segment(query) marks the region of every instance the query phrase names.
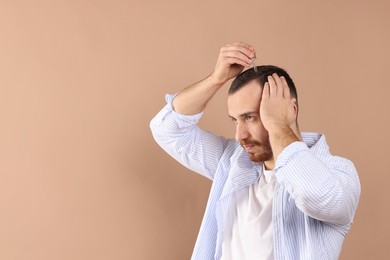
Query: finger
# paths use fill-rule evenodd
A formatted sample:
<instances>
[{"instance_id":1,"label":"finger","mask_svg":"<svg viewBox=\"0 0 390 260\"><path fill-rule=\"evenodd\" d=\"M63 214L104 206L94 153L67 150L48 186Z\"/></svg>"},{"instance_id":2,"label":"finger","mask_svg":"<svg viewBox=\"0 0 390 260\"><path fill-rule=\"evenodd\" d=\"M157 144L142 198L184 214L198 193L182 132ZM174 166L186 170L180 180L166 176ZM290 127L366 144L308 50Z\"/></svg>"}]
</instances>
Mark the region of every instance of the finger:
<instances>
[{"instance_id":1,"label":"finger","mask_svg":"<svg viewBox=\"0 0 390 260\"><path fill-rule=\"evenodd\" d=\"M247 56L249 58L254 58L255 56L255 51L253 47L251 46L242 45L238 44L233 44L235 45L225 45L225 46L221 48L221 52L233 51L240 52Z\"/></svg>"},{"instance_id":2,"label":"finger","mask_svg":"<svg viewBox=\"0 0 390 260\"><path fill-rule=\"evenodd\" d=\"M263 87L262 99L267 98L270 96L270 91L269 84L270 83L266 82Z\"/></svg>"},{"instance_id":3,"label":"finger","mask_svg":"<svg viewBox=\"0 0 390 260\"><path fill-rule=\"evenodd\" d=\"M230 50L232 51L225 51L221 54L225 57L232 58L242 59L241 60L249 64L252 64L252 59L251 59L247 56L241 52L237 51Z\"/></svg>"},{"instance_id":4,"label":"finger","mask_svg":"<svg viewBox=\"0 0 390 260\"><path fill-rule=\"evenodd\" d=\"M240 59L236 58L231 58L227 57L229 58L225 58L225 60L228 66L235 65L235 64L240 65L244 67L250 67L251 65L251 63L248 63Z\"/></svg>"},{"instance_id":5,"label":"finger","mask_svg":"<svg viewBox=\"0 0 390 260\"><path fill-rule=\"evenodd\" d=\"M289 100L290 96L290 90L288 86L288 84L285 78L285 76L284 78L282 75L281 80L283 84L283 94L284 98L288 98Z\"/></svg>"},{"instance_id":6,"label":"finger","mask_svg":"<svg viewBox=\"0 0 390 260\"><path fill-rule=\"evenodd\" d=\"M241 46L248 49L252 51L255 51L255 48L251 45L244 42L237 42L232 45Z\"/></svg>"},{"instance_id":7,"label":"finger","mask_svg":"<svg viewBox=\"0 0 390 260\"><path fill-rule=\"evenodd\" d=\"M276 93L276 84L272 76L268 76L269 90L270 96L272 96L276 95L277 91Z\"/></svg>"},{"instance_id":8,"label":"finger","mask_svg":"<svg viewBox=\"0 0 390 260\"><path fill-rule=\"evenodd\" d=\"M276 95L279 96L283 97L283 90L284 92L282 80L280 78L275 72L272 76L276 84Z\"/></svg>"}]
</instances>

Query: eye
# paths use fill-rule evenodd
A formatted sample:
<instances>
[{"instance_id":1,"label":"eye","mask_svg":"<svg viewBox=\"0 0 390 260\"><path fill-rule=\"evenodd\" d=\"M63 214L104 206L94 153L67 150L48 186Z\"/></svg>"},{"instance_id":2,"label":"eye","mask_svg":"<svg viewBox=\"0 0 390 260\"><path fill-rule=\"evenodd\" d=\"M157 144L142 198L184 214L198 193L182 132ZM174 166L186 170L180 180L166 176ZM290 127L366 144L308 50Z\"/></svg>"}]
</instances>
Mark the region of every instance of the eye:
<instances>
[{"instance_id":1,"label":"eye","mask_svg":"<svg viewBox=\"0 0 390 260\"><path fill-rule=\"evenodd\" d=\"M237 123L237 119L235 118L230 118L231 122L236 123Z\"/></svg>"},{"instance_id":2,"label":"eye","mask_svg":"<svg viewBox=\"0 0 390 260\"><path fill-rule=\"evenodd\" d=\"M246 116L245 119L246 122L249 122L254 120L256 118L253 116Z\"/></svg>"}]
</instances>

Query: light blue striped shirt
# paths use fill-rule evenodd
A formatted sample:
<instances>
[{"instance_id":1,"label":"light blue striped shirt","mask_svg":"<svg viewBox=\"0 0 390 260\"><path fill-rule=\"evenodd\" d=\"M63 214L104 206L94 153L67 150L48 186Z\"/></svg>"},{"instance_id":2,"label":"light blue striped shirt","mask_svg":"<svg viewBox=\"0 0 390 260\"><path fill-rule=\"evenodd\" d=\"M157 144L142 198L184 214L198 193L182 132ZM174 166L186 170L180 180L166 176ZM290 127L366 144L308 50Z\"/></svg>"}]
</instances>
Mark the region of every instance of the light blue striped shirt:
<instances>
[{"instance_id":1,"label":"light blue striped shirt","mask_svg":"<svg viewBox=\"0 0 390 260\"><path fill-rule=\"evenodd\" d=\"M344 238L351 227L354 215L360 197L360 184L357 172L352 162L346 159L331 155L324 135L316 133L301 133L305 142L295 142L286 147L278 157L274 171L276 178L272 215L275 259L296 259L338 259ZM197 260L220 259L222 252L223 233L229 206L235 192L254 183L263 174L255 166L239 143L234 140L218 136L198 128L197 124L203 113L195 115L182 115L174 111L172 107L173 95L166 95L167 104L155 117L150 124L155 141L169 154L186 167L208 178L213 181L206 209L193 253L192 258Z\"/></svg>"}]
</instances>

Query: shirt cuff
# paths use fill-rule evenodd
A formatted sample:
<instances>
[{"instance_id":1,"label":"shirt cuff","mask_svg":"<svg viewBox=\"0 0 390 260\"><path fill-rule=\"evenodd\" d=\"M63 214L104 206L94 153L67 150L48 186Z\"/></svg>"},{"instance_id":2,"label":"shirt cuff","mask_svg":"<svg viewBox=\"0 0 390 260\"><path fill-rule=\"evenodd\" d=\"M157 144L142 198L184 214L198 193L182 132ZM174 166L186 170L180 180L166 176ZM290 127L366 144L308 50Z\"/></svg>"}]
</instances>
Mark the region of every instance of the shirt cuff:
<instances>
[{"instance_id":1,"label":"shirt cuff","mask_svg":"<svg viewBox=\"0 0 390 260\"><path fill-rule=\"evenodd\" d=\"M309 152L310 150L307 145L304 142L296 141L287 146L280 154L277 159L275 170L286 165L292 158L295 154L305 151L307 151Z\"/></svg>"},{"instance_id":2,"label":"shirt cuff","mask_svg":"<svg viewBox=\"0 0 390 260\"><path fill-rule=\"evenodd\" d=\"M180 128L189 126L197 124L203 114L203 112L193 115L186 115L178 113L174 110L172 103L174 98L177 94L171 95L173 94L166 94L165 99L167 103L167 108L171 110L173 116L177 124Z\"/></svg>"}]
</instances>

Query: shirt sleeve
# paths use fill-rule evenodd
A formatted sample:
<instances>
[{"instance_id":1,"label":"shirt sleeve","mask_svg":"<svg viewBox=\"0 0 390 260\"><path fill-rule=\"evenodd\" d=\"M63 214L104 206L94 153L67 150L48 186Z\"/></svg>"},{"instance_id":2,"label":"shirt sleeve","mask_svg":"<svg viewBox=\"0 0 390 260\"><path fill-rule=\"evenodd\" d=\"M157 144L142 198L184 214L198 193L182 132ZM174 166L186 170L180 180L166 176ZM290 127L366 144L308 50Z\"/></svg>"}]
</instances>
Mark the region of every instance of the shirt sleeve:
<instances>
[{"instance_id":1,"label":"shirt sleeve","mask_svg":"<svg viewBox=\"0 0 390 260\"><path fill-rule=\"evenodd\" d=\"M197 124L204 112L193 115L185 115L175 112L172 106L174 95L166 95L167 104L152 120L150 124L152 134L156 142L170 155L184 166L212 180L213 180L219 161L228 142L225 138L217 136L209 132L200 129Z\"/></svg>"},{"instance_id":2,"label":"shirt sleeve","mask_svg":"<svg viewBox=\"0 0 390 260\"><path fill-rule=\"evenodd\" d=\"M347 225L352 223L354 214L360 197L360 184L356 169L351 161L340 157L329 155L321 159L311 152L305 143L301 142L294 142L285 148L279 156L275 167L277 180L285 187L295 201L297 207L306 214L316 219L327 222L339 225Z\"/></svg>"}]
</instances>

